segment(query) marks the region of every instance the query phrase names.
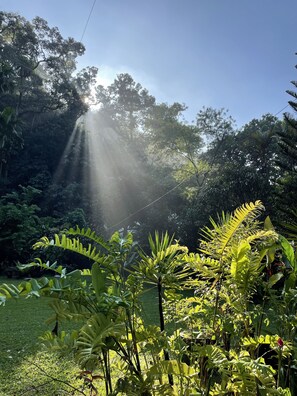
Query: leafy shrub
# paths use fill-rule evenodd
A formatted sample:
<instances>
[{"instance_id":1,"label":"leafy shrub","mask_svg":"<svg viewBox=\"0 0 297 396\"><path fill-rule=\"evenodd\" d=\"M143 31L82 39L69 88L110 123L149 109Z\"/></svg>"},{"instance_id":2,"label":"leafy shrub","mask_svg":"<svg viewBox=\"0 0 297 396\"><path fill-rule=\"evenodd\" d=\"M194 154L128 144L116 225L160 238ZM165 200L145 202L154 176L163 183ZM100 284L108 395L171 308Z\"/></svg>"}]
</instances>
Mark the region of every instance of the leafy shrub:
<instances>
[{"instance_id":1,"label":"leafy shrub","mask_svg":"<svg viewBox=\"0 0 297 396\"><path fill-rule=\"evenodd\" d=\"M62 356L72 353L91 385L90 394L96 390L92 379L102 376L107 395L240 395L286 395L295 394L295 353L296 331L295 307L297 265L293 248L285 238L277 234L270 222L266 221L264 229L257 219L263 210L263 205L258 201L241 206L232 214L223 214L217 223L211 219L211 227L203 229L204 237L196 254L192 253L166 234L149 237L151 253L136 252L131 233L124 237L116 232L107 242L89 229L71 229L51 240L46 237L41 238L35 245L35 249L55 248L77 253L93 262L91 269L68 271L61 265L45 263L38 259L23 267L28 268L36 267L54 271L60 278L43 278L22 283L17 287L1 285L0 294L3 304L7 296L18 297L22 295L51 297L53 313L51 320L55 325L54 331L46 333L43 338L43 343ZM157 288L158 298L157 310L160 322L159 326L145 325L142 319L140 298L146 284ZM271 273L276 251L281 251L283 256L290 264L291 270L285 278L283 272ZM71 332L59 332L59 323L64 320L78 323L78 329ZM273 287L284 277L282 294ZM258 288L263 291L262 297L255 299ZM186 290L192 290L191 296L187 295Z\"/></svg>"}]
</instances>

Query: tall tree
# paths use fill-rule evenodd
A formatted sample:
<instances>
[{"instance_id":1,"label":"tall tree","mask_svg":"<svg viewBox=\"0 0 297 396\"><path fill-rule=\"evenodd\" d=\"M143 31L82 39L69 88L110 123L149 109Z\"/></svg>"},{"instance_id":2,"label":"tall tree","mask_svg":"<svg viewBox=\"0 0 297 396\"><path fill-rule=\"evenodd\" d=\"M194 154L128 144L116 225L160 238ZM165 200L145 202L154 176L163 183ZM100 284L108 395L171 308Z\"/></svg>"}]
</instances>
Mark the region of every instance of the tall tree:
<instances>
[{"instance_id":1,"label":"tall tree","mask_svg":"<svg viewBox=\"0 0 297 396\"><path fill-rule=\"evenodd\" d=\"M148 131L150 139L150 153L152 157L159 166L159 174L163 171L167 176L164 180L171 178L172 193L171 200L167 199L171 204L169 218L174 219L175 227L179 237L192 248L196 246L198 229L209 216L209 212L205 210L207 206L201 208L200 203L206 191L215 163L215 154L212 161L205 155L207 150L212 148L216 153L220 148L217 142L225 140L227 135L233 133L233 121L223 109L217 110L210 108L203 109L198 113L196 124L188 124L183 119L183 113L187 107L177 102L172 105L162 104L155 106L148 122ZM213 147L216 141L217 147Z\"/></svg>"},{"instance_id":2,"label":"tall tree","mask_svg":"<svg viewBox=\"0 0 297 396\"><path fill-rule=\"evenodd\" d=\"M292 99L288 101L290 106L293 111L293 114L287 113L284 114L284 119L283 128L278 133L279 139L278 143L280 148L280 153L277 159L277 163L280 168L283 169L284 173L283 177L279 180L278 201L280 214L281 218L285 218L287 220L291 219L293 215L297 224L297 205L296 201L297 191L297 120L294 115L297 111L297 93L293 90L287 90L286 92L290 95ZM297 81L291 81L292 85L297 89Z\"/></svg>"},{"instance_id":3,"label":"tall tree","mask_svg":"<svg viewBox=\"0 0 297 396\"><path fill-rule=\"evenodd\" d=\"M223 140L214 140L210 149L205 153L205 157L210 161L214 161L213 171L209 180L208 187L207 200L215 212L221 207L228 211L232 210L242 202L248 202L259 199L264 202L267 209L271 209L274 205L274 190L276 182L280 175L279 169L274 165L278 147L276 137L282 126L280 121L274 116L268 114L259 119L254 119L244 126L241 130L234 134L230 134Z\"/></svg>"},{"instance_id":4,"label":"tall tree","mask_svg":"<svg viewBox=\"0 0 297 396\"><path fill-rule=\"evenodd\" d=\"M98 100L102 107L103 113L113 121L113 126L119 133L123 140L130 142L135 139L143 127L145 116L149 109L151 109L155 102L155 98L148 93L147 89L143 88L140 83L136 83L130 75L126 73L122 74L119 74L112 84L106 88L99 85L96 89L97 100Z\"/></svg>"},{"instance_id":5,"label":"tall tree","mask_svg":"<svg viewBox=\"0 0 297 396\"><path fill-rule=\"evenodd\" d=\"M64 108L76 99L75 90L71 80L76 67L75 61L76 57L84 54L84 46L80 43L71 38L64 39L57 28L50 28L44 19L37 17L31 22L16 14L0 12L0 45L1 59L5 61L13 70L12 76L13 82L17 89L14 96L10 97L2 97L0 103L4 101L9 101L13 103L17 113L21 115L51 111Z\"/></svg>"},{"instance_id":6,"label":"tall tree","mask_svg":"<svg viewBox=\"0 0 297 396\"><path fill-rule=\"evenodd\" d=\"M9 106L5 106L0 111L0 177L7 177L7 164L15 151L22 147L23 140L22 140L19 129L17 127L17 119L15 109ZM0 95L11 94L14 92L14 85L11 78L12 76L12 69L7 63L3 62L0 65Z\"/></svg>"},{"instance_id":7,"label":"tall tree","mask_svg":"<svg viewBox=\"0 0 297 396\"><path fill-rule=\"evenodd\" d=\"M80 43L71 38L64 39L57 28L50 28L44 19L37 17L30 22L17 14L0 12L0 53L1 57L0 66L1 73L0 80L1 87L0 92L0 113L9 107L11 116L8 124L7 119L7 109L3 117L6 129L2 127L2 137L6 135L6 147L2 146L2 153L7 169L1 171L7 173L8 158L11 154L11 146L17 149L15 135L12 121L18 120L19 124L18 133L23 135L37 126L42 125L51 118L66 111L76 120L87 108L82 98L89 94L91 84L95 82L97 68L90 68L75 75L76 65L76 58L84 53L84 46ZM11 139L11 145L7 144Z\"/></svg>"},{"instance_id":8,"label":"tall tree","mask_svg":"<svg viewBox=\"0 0 297 396\"><path fill-rule=\"evenodd\" d=\"M84 53L84 46L71 38L64 39L58 29L49 27L46 21L38 17L29 22L18 14L0 12L0 192L3 197L0 203L0 210L4 226L0 231L0 238L7 247L0 260L21 258L22 242L28 233L33 239L40 225L53 226L63 223L68 224L71 219L84 226L85 218L82 208L86 209L87 205L82 196L82 177L69 177L66 173L62 179L55 180L54 176L58 167L66 167L66 162L73 166L73 149L68 152L69 158L65 158L65 150L69 143L78 118L87 111L87 99L92 93L92 87L96 82L97 68L89 67L78 72L76 70L76 58ZM33 188L40 190L34 201L34 205L18 200L19 184L29 191ZM13 249L19 249L20 256L13 253ZM16 243L21 239L20 246Z\"/></svg>"}]
</instances>

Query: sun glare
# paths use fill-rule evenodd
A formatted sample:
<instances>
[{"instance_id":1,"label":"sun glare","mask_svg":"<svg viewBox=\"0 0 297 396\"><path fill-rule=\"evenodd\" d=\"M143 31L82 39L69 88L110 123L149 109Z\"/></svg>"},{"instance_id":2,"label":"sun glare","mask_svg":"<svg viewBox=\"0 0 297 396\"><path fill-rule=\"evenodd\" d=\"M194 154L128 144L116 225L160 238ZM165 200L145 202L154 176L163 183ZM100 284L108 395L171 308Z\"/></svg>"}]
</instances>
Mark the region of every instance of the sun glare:
<instances>
[{"instance_id":1,"label":"sun glare","mask_svg":"<svg viewBox=\"0 0 297 396\"><path fill-rule=\"evenodd\" d=\"M120 136L115 129L111 126L111 122L105 118L101 112L92 108L78 120L62 157L55 176L55 181L66 180L70 181L76 179L76 177L83 177L84 190L83 192L84 198L89 204L92 220L97 223L99 218L103 219L104 223L107 228L117 223L126 217L136 209L133 206L133 188L135 181L129 169L135 165L135 160L132 154L124 146Z\"/></svg>"}]
</instances>

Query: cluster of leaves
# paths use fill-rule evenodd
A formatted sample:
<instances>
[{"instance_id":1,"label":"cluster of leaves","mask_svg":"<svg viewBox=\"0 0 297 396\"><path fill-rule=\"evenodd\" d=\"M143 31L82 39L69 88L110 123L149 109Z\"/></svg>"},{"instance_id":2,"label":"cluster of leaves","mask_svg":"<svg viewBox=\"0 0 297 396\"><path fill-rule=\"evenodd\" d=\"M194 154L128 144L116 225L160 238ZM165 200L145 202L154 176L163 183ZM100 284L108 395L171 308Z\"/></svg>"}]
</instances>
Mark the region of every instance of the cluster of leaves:
<instances>
[{"instance_id":1,"label":"cluster of leaves","mask_svg":"<svg viewBox=\"0 0 297 396\"><path fill-rule=\"evenodd\" d=\"M96 378L104 378L106 395L223 395L286 395L295 394L295 357L296 333L295 304L297 272L295 253L290 243L276 232L268 218L263 226L257 219L263 209L262 203L258 201L240 207L232 214L223 214L219 222L212 221L212 226L205 229L198 254L189 253L187 248L165 234L149 237L150 253L137 250L130 233L124 237L117 231L107 242L91 230L75 228L52 239L44 237L35 244L35 249L59 249L71 251L88 258L92 263L91 269L68 271L61 265L36 260L22 268L26 269L34 267L53 271L60 277L35 279L21 283L18 287L4 284L0 287L1 300L3 304L7 297L50 296L53 315L49 320L55 323L54 331L44 334L43 343L63 356L72 352L85 373L86 381L92 384L90 392L96 392ZM140 296L146 284L156 287L158 295L157 309L160 320L160 326L144 325L141 314ZM68 333L59 331L59 323L64 320L78 323L77 330Z\"/></svg>"},{"instance_id":2,"label":"cluster of leaves","mask_svg":"<svg viewBox=\"0 0 297 396\"><path fill-rule=\"evenodd\" d=\"M239 128L224 109L204 108L198 112L195 122L187 123L184 119L185 105L160 103L127 73L119 74L108 87L96 86L97 69L93 66L76 72L76 59L84 53L84 46L71 38L63 38L57 28L51 28L42 18L35 18L30 22L16 14L0 12L0 189L1 195L18 191L19 185L40 190L39 198L34 202L39 208L39 222L52 229L73 224L83 227L87 223L106 236L105 230L112 232L120 226L134 231L135 237L143 246L147 246L146 235L157 230L173 233L194 252L196 248L198 231L209 219L221 210L232 211L242 202L261 200L270 214L279 218L281 210L294 215L295 156L294 152L296 124L291 116L283 122L268 114ZM91 96L100 106L93 118L94 141L90 140L87 122L79 122L81 129L76 133L77 120L87 111ZM10 265L21 258L21 250L9 250L2 260L10 261ZM15 229L6 227L5 233L14 233ZM93 157L89 154L94 149Z\"/></svg>"},{"instance_id":3,"label":"cluster of leaves","mask_svg":"<svg viewBox=\"0 0 297 396\"><path fill-rule=\"evenodd\" d=\"M2 251L1 257L2 267L12 266L18 260L27 260L28 242L39 234L41 223L54 225L59 224L57 217L66 215L65 222L69 225L76 221L75 217L80 219L77 224L84 225L84 212L80 217L77 210L82 207L79 196L75 201L75 183L67 182L53 183L53 176L77 119L88 109L83 98L89 95L91 87L95 80L97 68L88 68L76 73L76 58L84 53L83 45L71 38L64 39L58 29L49 27L46 21L38 17L31 22L17 14L0 12L0 51L1 55L0 68L0 166L1 218L3 219L0 236L2 243L7 240L7 246ZM34 202L26 202L21 197L23 188L40 190L39 197ZM73 205L65 204L70 192ZM58 194L60 203L58 208L53 206ZM20 242L10 243L11 238ZM21 236L19 230L23 230Z\"/></svg>"}]
</instances>

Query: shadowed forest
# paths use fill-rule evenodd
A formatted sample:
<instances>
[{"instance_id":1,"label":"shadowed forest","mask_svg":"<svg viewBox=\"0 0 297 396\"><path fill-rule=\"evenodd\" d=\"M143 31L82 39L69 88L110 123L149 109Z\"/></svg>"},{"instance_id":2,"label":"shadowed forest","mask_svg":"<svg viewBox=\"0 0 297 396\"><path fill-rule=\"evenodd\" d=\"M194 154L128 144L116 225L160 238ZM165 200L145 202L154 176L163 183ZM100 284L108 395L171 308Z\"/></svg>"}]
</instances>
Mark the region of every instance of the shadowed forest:
<instances>
[{"instance_id":1,"label":"shadowed forest","mask_svg":"<svg viewBox=\"0 0 297 396\"><path fill-rule=\"evenodd\" d=\"M18 260L24 262L31 258L31 243L47 232L75 225L92 227L106 237L119 228L133 230L136 241L145 242L143 236L155 230L167 230L192 249L196 249L199 229L207 223L209 218L224 210L231 211L241 204L259 199L264 203L267 212L278 225L292 216L292 206L296 201L296 138L295 121L286 115L282 121L268 113L237 130L235 122L225 109L202 108L197 114L196 121L190 124L183 121L183 115L186 105L161 103L128 74L120 74L108 88L96 85L97 68L91 66L83 70L76 70L76 59L84 53L84 46L72 39L64 39L56 28L51 28L39 17L30 22L18 15L1 13L1 90L0 94L1 126L1 177L0 228L1 271ZM295 92L288 91L294 101Z\"/></svg>"},{"instance_id":2,"label":"shadowed forest","mask_svg":"<svg viewBox=\"0 0 297 396\"><path fill-rule=\"evenodd\" d=\"M81 368L84 387L76 386L66 394L80 394L175 395L295 395L296 290L297 266L293 245L297 232L297 82L288 82L289 112L278 118L279 114L266 114L238 128L228 110L202 107L192 123L185 121L186 103L162 103L128 74L119 74L110 86L97 85L99 70L91 65L78 71L77 60L85 53L84 45L71 38L65 38L42 18L29 21L17 14L0 12L0 275L4 277L34 277L17 287L0 286L0 299L24 295L54 297L55 301L53 324L59 325L60 320L83 321L82 327L67 339L56 329L43 340L55 350L62 349L62 341L74 353ZM148 287L155 287L158 325L143 326L136 298ZM121 359L115 370L112 365L115 354ZM179 323L185 334L172 328L172 323ZM100 378L104 384L103 390L94 383ZM40 281L33 278L46 274ZM48 276L51 269L57 277ZM23 276L19 267L28 271Z\"/></svg>"}]
</instances>

